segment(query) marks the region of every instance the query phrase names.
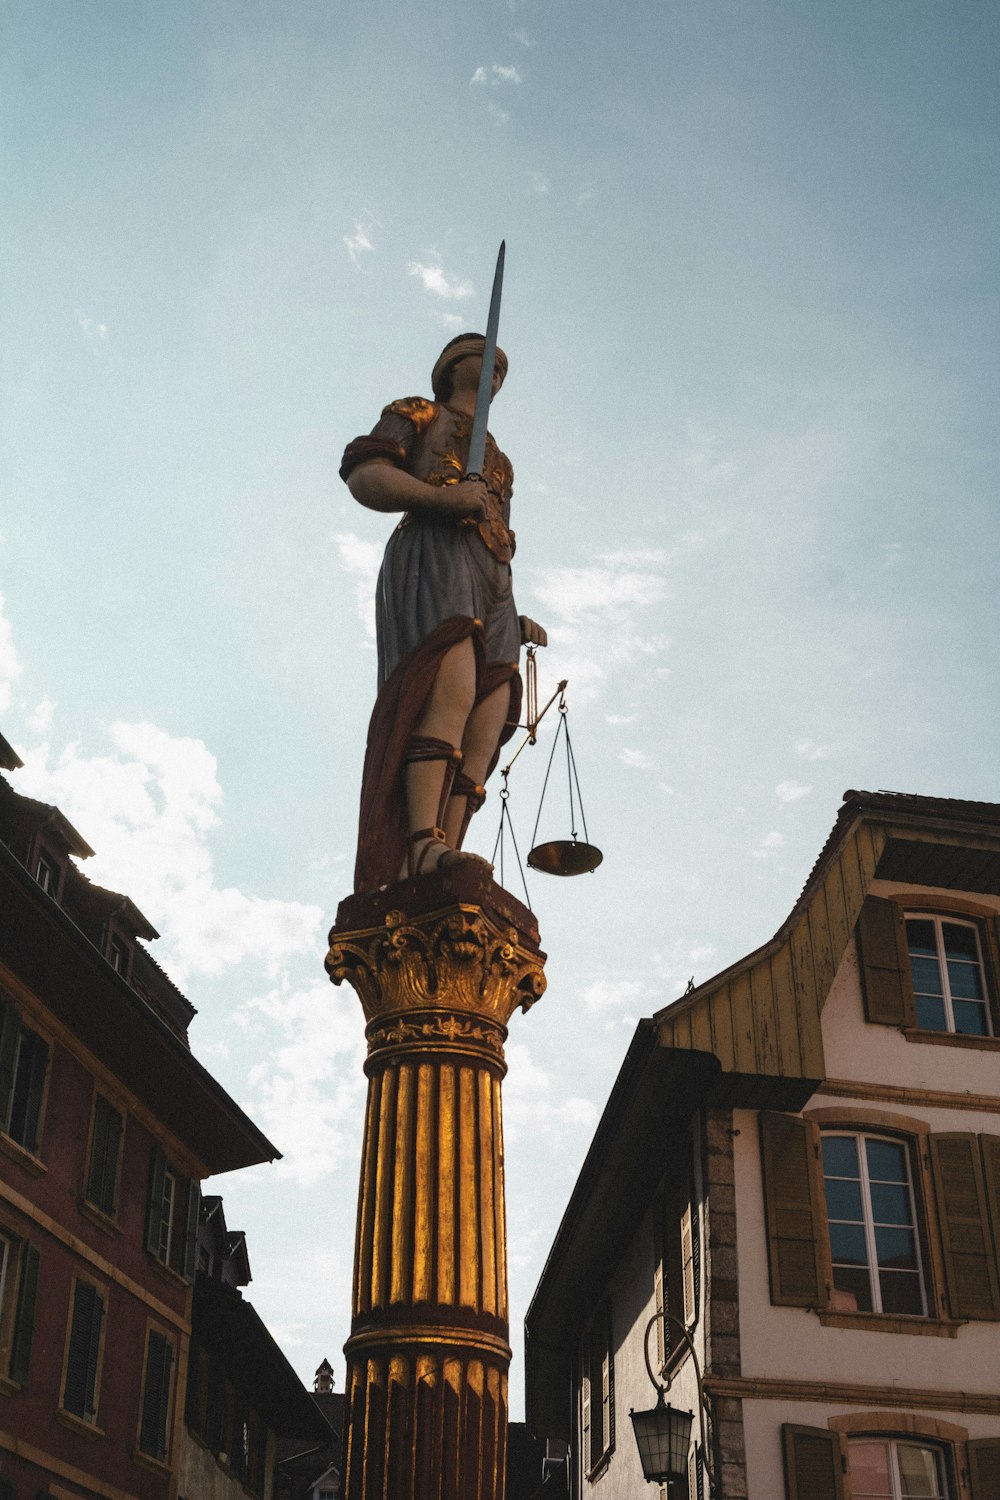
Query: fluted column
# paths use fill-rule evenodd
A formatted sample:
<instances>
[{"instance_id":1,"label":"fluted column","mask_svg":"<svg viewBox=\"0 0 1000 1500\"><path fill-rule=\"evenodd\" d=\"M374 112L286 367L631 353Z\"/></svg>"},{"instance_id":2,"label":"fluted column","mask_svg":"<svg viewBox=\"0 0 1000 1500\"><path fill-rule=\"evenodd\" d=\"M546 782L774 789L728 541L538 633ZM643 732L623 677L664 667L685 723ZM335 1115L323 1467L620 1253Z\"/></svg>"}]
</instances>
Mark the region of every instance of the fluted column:
<instances>
[{"instance_id":1,"label":"fluted column","mask_svg":"<svg viewBox=\"0 0 1000 1500\"><path fill-rule=\"evenodd\" d=\"M537 929L530 913L478 869L456 866L452 873L400 884L383 893L342 902L326 963L334 984L348 979L360 997L367 1021L369 1083L357 1221L351 1336L348 1341L345 1497L354 1500L504 1500L509 1349L501 1096L507 1023L516 1007L528 1008L545 989Z\"/></svg>"}]
</instances>

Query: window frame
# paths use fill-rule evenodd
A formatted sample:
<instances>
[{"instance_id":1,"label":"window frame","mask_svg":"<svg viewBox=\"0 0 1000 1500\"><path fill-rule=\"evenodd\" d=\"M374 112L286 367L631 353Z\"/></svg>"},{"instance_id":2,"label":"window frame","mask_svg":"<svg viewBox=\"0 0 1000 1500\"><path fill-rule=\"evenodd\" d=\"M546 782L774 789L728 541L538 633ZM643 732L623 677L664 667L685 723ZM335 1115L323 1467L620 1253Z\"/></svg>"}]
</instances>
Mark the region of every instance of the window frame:
<instances>
[{"instance_id":1,"label":"window frame","mask_svg":"<svg viewBox=\"0 0 1000 1500\"><path fill-rule=\"evenodd\" d=\"M90 1277L74 1274L71 1281L63 1359L59 1385L58 1416L68 1426L79 1424L89 1431L102 1434L99 1422L103 1365L107 1331L109 1305L108 1288ZM97 1331L97 1348L93 1363L92 1388L84 1391L84 1412L78 1412L66 1405L67 1389L73 1345L73 1332L75 1323L78 1291L83 1286L89 1287L100 1301L100 1325ZM87 1358L89 1380L90 1355L88 1351ZM91 1339L94 1330L88 1330Z\"/></svg>"},{"instance_id":2,"label":"window frame","mask_svg":"<svg viewBox=\"0 0 1000 1500\"><path fill-rule=\"evenodd\" d=\"M170 1466L178 1390L178 1342L176 1336L161 1324L151 1320L146 1323L142 1376L137 1407L135 1446L136 1456L144 1462L165 1467ZM143 1446L145 1434L147 1401L151 1395L150 1380L151 1360L154 1338L161 1340L164 1348L171 1352L166 1375L165 1402L161 1391L160 1396L162 1419L162 1452L152 1452Z\"/></svg>"},{"instance_id":3,"label":"window frame","mask_svg":"<svg viewBox=\"0 0 1000 1500\"><path fill-rule=\"evenodd\" d=\"M653 1227L654 1305L657 1314L656 1335L656 1354L661 1378L673 1372L681 1365L689 1352L687 1343L664 1317L665 1311L680 1320L690 1335L698 1325L701 1308L701 1275L703 1266L700 1162L695 1145L695 1132L687 1131L684 1135L679 1167L663 1184L655 1201ZM680 1283L679 1307L671 1308L670 1286Z\"/></svg>"},{"instance_id":4,"label":"window frame","mask_svg":"<svg viewBox=\"0 0 1000 1500\"><path fill-rule=\"evenodd\" d=\"M53 1037L44 1027L39 1027L33 1014L27 1019L24 1010L7 991L0 991L0 1139L10 1154L25 1164L30 1157L32 1170L41 1170L47 1101L54 1054ZM25 1117L19 1134L13 1131L15 1108L23 1108ZM26 1061L25 1044L27 1040L36 1057ZM43 1066L38 1069L36 1060L43 1055Z\"/></svg>"},{"instance_id":5,"label":"window frame","mask_svg":"<svg viewBox=\"0 0 1000 1500\"><path fill-rule=\"evenodd\" d=\"M819 1127L820 1149L820 1169L824 1178L823 1209L829 1255L830 1284L829 1307L831 1311L854 1316L924 1320L935 1315L935 1286L931 1275L926 1225L921 1222L921 1204L918 1191L919 1145L904 1133L877 1127L830 1123ZM877 1223L872 1202L866 1144L869 1140L886 1142L902 1149L907 1171L907 1187L912 1220L909 1226L914 1236L917 1263L916 1274L923 1307L920 1312L887 1311L881 1306L882 1296L876 1240ZM822 1157L822 1142L828 1138L846 1138L854 1141L857 1156L867 1262L865 1268L868 1274L872 1308L839 1308L836 1303L837 1290L833 1279L836 1273L831 1236L831 1218L825 1192L825 1172Z\"/></svg>"},{"instance_id":6,"label":"window frame","mask_svg":"<svg viewBox=\"0 0 1000 1500\"><path fill-rule=\"evenodd\" d=\"M117 1223L125 1146L127 1113L95 1084L92 1102L90 1124L85 1162L81 1203L89 1211L112 1223ZM90 1195L95 1168L95 1150L98 1144L98 1115L102 1104L118 1118L119 1126L116 1146L110 1208Z\"/></svg>"},{"instance_id":7,"label":"window frame","mask_svg":"<svg viewBox=\"0 0 1000 1500\"><path fill-rule=\"evenodd\" d=\"M909 971L909 979L914 1009L914 1030L938 1035L994 1039L997 1035L994 1012L996 1004L992 970L987 958L984 930L980 922L970 915L916 906L907 903L901 908ZM942 928L944 923L967 928L974 933L976 948L976 966L979 973L983 997L980 1003L984 1013L987 1029L984 1033L959 1030L954 1023L953 999ZM935 958L938 966L946 1024L944 1028L922 1026L916 1016L917 992L913 974L912 959L906 925L911 920L933 923L935 938Z\"/></svg>"},{"instance_id":8,"label":"window frame","mask_svg":"<svg viewBox=\"0 0 1000 1500\"><path fill-rule=\"evenodd\" d=\"M893 1493L886 1500L909 1500L903 1493L898 1450L900 1446L917 1448L933 1453L939 1462L939 1483L943 1479L944 1488L935 1500L959 1500L955 1479L956 1469L952 1445L938 1440L931 1440L917 1433L903 1435L891 1432L853 1432L844 1436L843 1447L846 1451L847 1473L854 1490L854 1477L851 1472L850 1455L851 1448L863 1444L884 1444L889 1452L889 1478Z\"/></svg>"},{"instance_id":9,"label":"window frame","mask_svg":"<svg viewBox=\"0 0 1000 1500\"><path fill-rule=\"evenodd\" d=\"M609 1296L601 1302L585 1326L580 1347L580 1441L581 1465L585 1478L592 1479L607 1466L615 1447L615 1387L612 1306ZM599 1429L594 1419L600 1412Z\"/></svg>"}]
</instances>

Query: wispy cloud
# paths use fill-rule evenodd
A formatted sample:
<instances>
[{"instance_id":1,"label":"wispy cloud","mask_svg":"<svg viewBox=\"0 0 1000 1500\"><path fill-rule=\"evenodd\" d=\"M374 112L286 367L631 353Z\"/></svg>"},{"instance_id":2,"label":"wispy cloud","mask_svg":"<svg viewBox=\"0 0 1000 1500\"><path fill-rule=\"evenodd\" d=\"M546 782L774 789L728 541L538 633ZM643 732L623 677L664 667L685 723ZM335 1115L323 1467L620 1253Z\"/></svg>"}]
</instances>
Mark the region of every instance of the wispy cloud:
<instances>
[{"instance_id":1,"label":"wispy cloud","mask_svg":"<svg viewBox=\"0 0 1000 1500\"><path fill-rule=\"evenodd\" d=\"M488 102L487 109L490 115L498 124L505 125L510 121L510 113L491 100Z\"/></svg>"},{"instance_id":2,"label":"wispy cloud","mask_svg":"<svg viewBox=\"0 0 1000 1500\"><path fill-rule=\"evenodd\" d=\"M174 736L152 723L118 723L110 725L111 752L91 753L75 742L55 756L46 743L23 751L24 767L18 774L17 789L59 806L97 851L86 872L100 883L129 894L162 932L166 955L157 948L157 956L179 984L193 974L217 975L251 958L273 974L293 955L307 951L317 943L323 914L321 908L259 896L216 883L210 841L221 820L221 795L215 758L201 740Z\"/></svg>"},{"instance_id":3,"label":"wispy cloud","mask_svg":"<svg viewBox=\"0 0 1000 1500\"><path fill-rule=\"evenodd\" d=\"M494 63L488 67L481 65L476 68L470 80L470 86L489 86L494 87L506 85L519 85L522 81L522 76L515 65L502 65Z\"/></svg>"},{"instance_id":4,"label":"wispy cloud","mask_svg":"<svg viewBox=\"0 0 1000 1500\"><path fill-rule=\"evenodd\" d=\"M755 858L766 859L773 857L786 843L785 835L777 830L772 830L763 836L753 852Z\"/></svg>"},{"instance_id":5,"label":"wispy cloud","mask_svg":"<svg viewBox=\"0 0 1000 1500\"><path fill-rule=\"evenodd\" d=\"M22 675L23 667L19 659L14 643L10 625L4 613L4 598L0 594L0 711L5 711L10 705L13 687Z\"/></svg>"},{"instance_id":6,"label":"wispy cloud","mask_svg":"<svg viewBox=\"0 0 1000 1500\"><path fill-rule=\"evenodd\" d=\"M514 1143L526 1136L571 1139L580 1134L589 1135L596 1123L598 1111L593 1102L575 1094L561 1095L557 1078L540 1065L532 1049L520 1042L509 1042L505 1049L509 1072L504 1087L504 1130L509 1142Z\"/></svg>"},{"instance_id":7,"label":"wispy cloud","mask_svg":"<svg viewBox=\"0 0 1000 1500\"><path fill-rule=\"evenodd\" d=\"M533 191L539 195L545 195L549 193L551 189L551 185L550 180L544 172L534 170L531 174L531 182Z\"/></svg>"},{"instance_id":8,"label":"wispy cloud","mask_svg":"<svg viewBox=\"0 0 1000 1500\"><path fill-rule=\"evenodd\" d=\"M93 340L106 341L108 337L108 328L106 324L92 317L81 310L76 308L75 318L85 338Z\"/></svg>"},{"instance_id":9,"label":"wispy cloud","mask_svg":"<svg viewBox=\"0 0 1000 1500\"><path fill-rule=\"evenodd\" d=\"M789 780L779 783L775 788L775 794L779 800L785 803L791 803L805 797L812 791L812 787Z\"/></svg>"},{"instance_id":10,"label":"wispy cloud","mask_svg":"<svg viewBox=\"0 0 1000 1500\"><path fill-rule=\"evenodd\" d=\"M652 764L650 757L642 750L635 748L623 748L620 752L619 758L623 764L629 767L641 769L649 769Z\"/></svg>"},{"instance_id":11,"label":"wispy cloud","mask_svg":"<svg viewBox=\"0 0 1000 1500\"><path fill-rule=\"evenodd\" d=\"M795 753L804 759L813 762L828 758L831 752L830 748L819 744L806 736L798 740L795 745Z\"/></svg>"},{"instance_id":12,"label":"wispy cloud","mask_svg":"<svg viewBox=\"0 0 1000 1500\"><path fill-rule=\"evenodd\" d=\"M28 728L42 737L50 732L56 705L46 694L26 720Z\"/></svg>"},{"instance_id":13,"label":"wispy cloud","mask_svg":"<svg viewBox=\"0 0 1000 1500\"><path fill-rule=\"evenodd\" d=\"M510 33L511 38L516 41L522 46L526 48L531 48L534 44L528 32L523 28L519 28Z\"/></svg>"},{"instance_id":14,"label":"wispy cloud","mask_svg":"<svg viewBox=\"0 0 1000 1500\"><path fill-rule=\"evenodd\" d=\"M354 219L352 233L343 236L343 241L353 264L358 265L364 256L374 251L372 232L375 226L381 227L374 215L366 211L362 215Z\"/></svg>"},{"instance_id":15,"label":"wispy cloud","mask_svg":"<svg viewBox=\"0 0 1000 1500\"><path fill-rule=\"evenodd\" d=\"M440 264L428 264L412 261L408 265L409 274L418 278L426 291L447 300L461 300L470 297L475 289L471 283L449 275L443 269Z\"/></svg>"},{"instance_id":16,"label":"wispy cloud","mask_svg":"<svg viewBox=\"0 0 1000 1500\"><path fill-rule=\"evenodd\" d=\"M340 1166L347 1152L356 1149L358 1118L363 1114L366 1086L362 1065L365 1057L364 1016L347 985L332 996L328 982L318 979L298 987L282 983L238 1009L233 1018L254 1044L254 1052L263 1059L249 1073L248 1080L255 1117L260 1119L265 1131L280 1139L284 1158L278 1171L310 1187ZM331 1025L331 1004L335 1008L336 1022Z\"/></svg>"},{"instance_id":17,"label":"wispy cloud","mask_svg":"<svg viewBox=\"0 0 1000 1500\"><path fill-rule=\"evenodd\" d=\"M351 532L335 533L333 539L336 543L342 567L354 581L357 612L370 642L376 640L375 607L375 590L384 549L381 543L368 541Z\"/></svg>"}]
</instances>

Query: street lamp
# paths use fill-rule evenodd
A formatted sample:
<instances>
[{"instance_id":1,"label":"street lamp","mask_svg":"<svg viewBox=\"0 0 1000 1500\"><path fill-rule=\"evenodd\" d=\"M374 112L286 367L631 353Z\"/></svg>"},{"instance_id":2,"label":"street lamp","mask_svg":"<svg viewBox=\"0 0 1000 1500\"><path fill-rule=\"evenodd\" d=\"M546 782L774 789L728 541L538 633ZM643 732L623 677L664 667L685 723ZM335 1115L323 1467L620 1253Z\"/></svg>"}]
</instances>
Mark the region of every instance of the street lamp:
<instances>
[{"instance_id":1,"label":"street lamp","mask_svg":"<svg viewBox=\"0 0 1000 1500\"><path fill-rule=\"evenodd\" d=\"M649 1335L661 1316L679 1329L691 1355L698 1389L701 1448L710 1495L716 1497L715 1473L709 1460L706 1433L706 1417L709 1413L696 1352L687 1327L678 1319L665 1311L653 1315L646 1327L644 1338L644 1356L649 1377L657 1392L656 1406L646 1411L630 1411L644 1477L649 1482L667 1483L685 1478L687 1473L687 1461L694 1414L673 1408L664 1400L672 1381L662 1385L655 1375L649 1357Z\"/></svg>"}]
</instances>

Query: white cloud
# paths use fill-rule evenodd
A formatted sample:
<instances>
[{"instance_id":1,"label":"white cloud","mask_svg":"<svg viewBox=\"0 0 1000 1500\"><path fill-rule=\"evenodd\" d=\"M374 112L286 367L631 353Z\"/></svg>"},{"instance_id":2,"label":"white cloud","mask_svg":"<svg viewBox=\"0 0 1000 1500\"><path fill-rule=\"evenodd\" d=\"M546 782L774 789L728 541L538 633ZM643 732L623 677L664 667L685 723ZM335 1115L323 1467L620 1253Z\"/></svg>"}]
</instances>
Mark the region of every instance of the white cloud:
<instances>
[{"instance_id":1,"label":"white cloud","mask_svg":"<svg viewBox=\"0 0 1000 1500\"><path fill-rule=\"evenodd\" d=\"M46 694L26 720L27 726L35 733L43 736L47 734L51 727L56 705Z\"/></svg>"},{"instance_id":2,"label":"white cloud","mask_svg":"<svg viewBox=\"0 0 1000 1500\"><path fill-rule=\"evenodd\" d=\"M648 755L641 750L633 748L622 748L619 757L622 763L630 767L645 769L651 767L652 763Z\"/></svg>"},{"instance_id":3,"label":"white cloud","mask_svg":"<svg viewBox=\"0 0 1000 1500\"><path fill-rule=\"evenodd\" d=\"M89 754L77 743L70 744L53 761L48 744L23 751L24 767L18 774L18 790L59 806L97 853L86 865L89 878L130 896L164 936L155 954L174 980L182 985L190 974L215 975L253 958L272 974L294 954L307 951L318 942L323 913L319 907L255 896L216 883L208 840L220 821L221 792L215 758L200 739L174 737L151 723L115 723L108 732L114 749L110 754Z\"/></svg>"},{"instance_id":4,"label":"white cloud","mask_svg":"<svg viewBox=\"0 0 1000 1500\"><path fill-rule=\"evenodd\" d=\"M528 1046L518 1042L509 1042L505 1049L509 1070L504 1086L504 1131L508 1141L543 1136L570 1139L591 1133L599 1115L594 1102L575 1094L559 1097L558 1086L554 1076L541 1067Z\"/></svg>"},{"instance_id":5,"label":"white cloud","mask_svg":"<svg viewBox=\"0 0 1000 1500\"><path fill-rule=\"evenodd\" d=\"M638 718L638 714L634 713L630 715L616 714L604 714L605 722L614 726L621 726L631 724L636 722Z\"/></svg>"},{"instance_id":6,"label":"white cloud","mask_svg":"<svg viewBox=\"0 0 1000 1500\"><path fill-rule=\"evenodd\" d=\"M652 1010L646 986L640 981L628 979L600 979L592 982L584 989L582 998L585 1009L592 1013L620 1009L625 1005L646 1013Z\"/></svg>"},{"instance_id":7,"label":"white cloud","mask_svg":"<svg viewBox=\"0 0 1000 1500\"><path fill-rule=\"evenodd\" d=\"M381 543L368 541L350 532L334 533L342 567L354 579L357 611L369 640L376 640L375 605L376 584L384 550Z\"/></svg>"},{"instance_id":8,"label":"white cloud","mask_svg":"<svg viewBox=\"0 0 1000 1500\"><path fill-rule=\"evenodd\" d=\"M468 320L457 314L445 312L441 314L442 324L451 331L456 332L464 328Z\"/></svg>"},{"instance_id":9,"label":"white cloud","mask_svg":"<svg viewBox=\"0 0 1000 1500\"><path fill-rule=\"evenodd\" d=\"M812 791L812 787L800 784L790 780L778 784L775 788L775 794L781 802L790 803L798 800L806 796Z\"/></svg>"},{"instance_id":10,"label":"white cloud","mask_svg":"<svg viewBox=\"0 0 1000 1500\"><path fill-rule=\"evenodd\" d=\"M550 192L551 184L549 179L546 174L540 171L533 171L531 174L531 180L533 189L536 194L545 195Z\"/></svg>"},{"instance_id":11,"label":"white cloud","mask_svg":"<svg viewBox=\"0 0 1000 1500\"><path fill-rule=\"evenodd\" d=\"M785 845L786 841L784 834L777 830L772 830L762 837L758 845L753 851L754 856L761 859L769 858Z\"/></svg>"},{"instance_id":12,"label":"white cloud","mask_svg":"<svg viewBox=\"0 0 1000 1500\"><path fill-rule=\"evenodd\" d=\"M800 738L795 745L795 752L801 757L810 761L815 761L826 759L831 752L829 748L818 744L809 738Z\"/></svg>"},{"instance_id":13,"label":"white cloud","mask_svg":"<svg viewBox=\"0 0 1000 1500\"><path fill-rule=\"evenodd\" d=\"M534 44L527 31L522 27L510 33L511 38L516 41L525 48L531 48Z\"/></svg>"},{"instance_id":14,"label":"white cloud","mask_svg":"<svg viewBox=\"0 0 1000 1500\"><path fill-rule=\"evenodd\" d=\"M255 1050L263 1059L248 1074L253 1116L259 1119L265 1132L279 1139L284 1158L277 1170L308 1188L337 1169L357 1146L357 1121L363 1117L367 1083L362 1069L366 1053L363 1012L353 991L346 984L333 991L326 980L318 979L297 988L281 984L242 1007L233 1017L257 1043Z\"/></svg>"},{"instance_id":15,"label":"white cloud","mask_svg":"<svg viewBox=\"0 0 1000 1500\"><path fill-rule=\"evenodd\" d=\"M23 667L17 655L9 622L4 614L4 598L0 594L0 711L5 711L10 705L13 687L22 675Z\"/></svg>"},{"instance_id":16,"label":"white cloud","mask_svg":"<svg viewBox=\"0 0 1000 1500\"><path fill-rule=\"evenodd\" d=\"M448 275L440 265L431 265L418 262L409 262L408 273L419 278L425 290L447 300L464 299L472 295L474 288L471 283Z\"/></svg>"},{"instance_id":17,"label":"white cloud","mask_svg":"<svg viewBox=\"0 0 1000 1500\"><path fill-rule=\"evenodd\" d=\"M493 87L505 84L512 84L516 85L522 83L522 78L516 66L493 64L488 68L482 65L476 68L470 80L470 86L484 86L488 84Z\"/></svg>"},{"instance_id":18,"label":"white cloud","mask_svg":"<svg viewBox=\"0 0 1000 1500\"><path fill-rule=\"evenodd\" d=\"M94 319L78 308L74 314L78 325L86 338L104 341L108 338L108 330L107 325Z\"/></svg>"},{"instance_id":19,"label":"white cloud","mask_svg":"<svg viewBox=\"0 0 1000 1500\"><path fill-rule=\"evenodd\" d=\"M372 228L380 222L374 216L367 211L353 221L353 229L351 233L343 236L343 242L347 248L351 260L355 265L359 264L364 254L374 251L374 244L371 235Z\"/></svg>"},{"instance_id":20,"label":"white cloud","mask_svg":"<svg viewBox=\"0 0 1000 1500\"><path fill-rule=\"evenodd\" d=\"M662 576L645 568L618 564L614 558L607 558L605 563L582 567L563 566L551 568L536 581L535 588L551 614L569 623L578 624L585 620L595 623L600 621L609 626L617 626L627 621L633 611L651 606L664 598L667 590Z\"/></svg>"},{"instance_id":21,"label":"white cloud","mask_svg":"<svg viewBox=\"0 0 1000 1500\"><path fill-rule=\"evenodd\" d=\"M496 120L498 124L505 125L510 121L510 113L499 106L491 100L487 105L488 111L492 118Z\"/></svg>"}]
</instances>

